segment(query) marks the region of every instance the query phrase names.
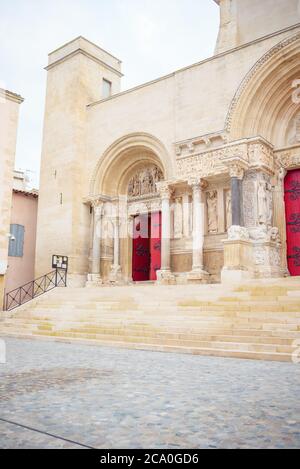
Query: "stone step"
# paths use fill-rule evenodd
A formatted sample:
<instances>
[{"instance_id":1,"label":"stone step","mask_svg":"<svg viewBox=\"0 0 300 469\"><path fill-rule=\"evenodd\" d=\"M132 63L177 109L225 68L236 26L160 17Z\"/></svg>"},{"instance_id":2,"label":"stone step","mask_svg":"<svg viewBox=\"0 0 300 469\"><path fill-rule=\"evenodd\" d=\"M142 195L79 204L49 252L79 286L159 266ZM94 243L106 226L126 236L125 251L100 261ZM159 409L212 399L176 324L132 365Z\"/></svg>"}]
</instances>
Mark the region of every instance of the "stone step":
<instances>
[{"instance_id":1,"label":"stone step","mask_svg":"<svg viewBox=\"0 0 300 469\"><path fill-rule=\"evenodd\" d=\"M55 337L59 337L94 340L99 341L139 343L159 345L163 345L193 348L195 347L200 348L210 348L228 350L236 350L246 352L251 351L255 352L282 353L287 353L291 354L295 349L291 346L276 344L259 344L215 341L193 341L185 339L178 340L174 339L164 338L162 343L161 338L140 336L118 335L90 334L81 332L59 331L54 331L50 333L45 331L33 331L32 334L38 336L43 335Z\"/></svg>"},{"instance_id":2,"label":"stone step","mask_svg":"<svg viewBox=\"0 0 300 469\"><path fill-rule=\"evenodd\" d=\"M161 332L162 334L167 333L184 336L188 334L203 336L215 335L230 335L233 337L239 337L250 336L254 338L269 337L270 339L277 338L283 338L291 340L300 339L300 331L280 330L274 330L266 331L262 329L258 330L254 329L220 328L212 327L199 329L178 327L171 325L164 327L155 327L149 324L138 325L130 323L117 324L102 323L98 325L87 323L76 323L69 323L68 327L73 328L90 329L105 333L111 333L115 334L122 333L129 330L134 331L135 334L141 332L145 335L152 335ZM5 322L0 325L0 332L5 333L9 330L23 330L21 329L31 330L39 328L42 330L62 329L66 324L65 322L60 325L56 322L51 323L47 322L28 323L20 323L18 324Z\"/></svg>"},{"instance_id":3,"label":"stone step","mask_svg":"<svg viewBox=\"0 0 300 469\"><path fill-rule=\"evenodd\" d=\"M0 331L4 332L8 329L18 332L25 330L32 332L41 331L47 334L47 332L61 332L63 331L72 333L93 334L111 336L125 336L150 337L157 338L161 340L167 339L174 340L186 340L195 342L200 341L204 341L209 342L213 341L228 342L232 342L273 345L291 345L296 337L288 338L281 336L277 337L263 336L245 336L237 335L212 334L209 335L209 331L203 333L201 332L196 333L192 332L178 332L147 330L147 329L127 327L121 328L114 328L96 327L92 326L88 327L83 327L76 325L68 325L68 329L59 329L56 324L51 325L35 324L37 325L22 324L18 326L13 324L4 324L2 330L0 326ZM300 338L300 332L298 337Z\"/></svg>"},{"instance_id":4,"label":"stone step","mask_svg":"<svg viewBox=\"0 0 300 469\"><path fill-rule=\"evenodd\" d=\"M197 355L244 359L274 361L291 362L292 360L291 354L287 353L260 352L222 349L193 347L194 348L151 344L136 343L109 341L99 341L83 339L60 337L38 336L34 336L30 334L20 333L16 333L14 334L10 334L11 337L26 338L33 338L33 337L62 342L66 342L82 344L92 344L100 346L114 347L141 350L147 350L159 352L169 352L190 354Z\"/></svg>"},{"instance_id":5,"label":"stone step","mask_svg":"<svg viewBox=\"0 0 300 469\"><path fill-rule=\"evenodd\" d=\"M256 318L230 317L200 317L188 318L183 316L161 317L155 317L139 315L140 316L118 316L114 315L104 316L100 315L94 316L88 316L84 315L79 316L69 315L36 316L26 317L8 318L3 322L16 324L21 323L27 323L32 324L37 322L41 322L45 323L54 321L59 324L63 324L67 322L95 325L110 324L114 326L121 324L135 324L139 326L148 325L157 325L157 327L170 327L172 326L184 328L202 328L206 326L210 327L239 328L244 325L249 329L255 329L259 330L264 327L273 329L300 330L300 322L299 318L264 318L260 319Z\"/></svg>"}]
</instances>

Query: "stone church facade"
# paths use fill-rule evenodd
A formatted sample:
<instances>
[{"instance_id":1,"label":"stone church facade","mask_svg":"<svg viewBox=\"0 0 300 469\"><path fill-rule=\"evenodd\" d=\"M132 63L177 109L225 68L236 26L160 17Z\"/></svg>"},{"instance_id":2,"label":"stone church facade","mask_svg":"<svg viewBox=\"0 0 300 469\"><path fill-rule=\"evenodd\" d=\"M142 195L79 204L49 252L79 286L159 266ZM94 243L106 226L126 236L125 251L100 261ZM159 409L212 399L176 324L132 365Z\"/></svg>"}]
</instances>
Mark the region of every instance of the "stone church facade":
<instances>
[{"instance_id":1,"label":"stone church facade","mask_svg":"<svg viewBox=\"0 0 300 469\"><path fill-rule=\"evenodd\" d=\"M36 275L48 272L52 254L69 256L69 285L90 286L151 280L166 284L229 282L252 278L277 277L300 274L300 12L298 0L219 0L221 19L215 55L208 59L127 91L121 92L121 61L81 36L51 53L49 57L37 233Z\"/></svg>"}]
</instances>

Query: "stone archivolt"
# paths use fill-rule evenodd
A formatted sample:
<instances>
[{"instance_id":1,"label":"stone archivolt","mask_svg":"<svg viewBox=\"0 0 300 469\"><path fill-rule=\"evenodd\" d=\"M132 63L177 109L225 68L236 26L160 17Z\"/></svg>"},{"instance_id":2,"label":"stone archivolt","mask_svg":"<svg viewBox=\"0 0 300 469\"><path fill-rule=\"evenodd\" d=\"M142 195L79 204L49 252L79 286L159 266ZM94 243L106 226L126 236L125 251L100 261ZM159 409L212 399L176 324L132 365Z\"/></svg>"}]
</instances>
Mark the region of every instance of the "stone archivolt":
<instances>
[{"instance_id":1,"label":"stone archivolt","mask_svg":"<svg viewBox=\"0 0 300 469\"><path fill-rule=\"evenodd\" d=\"M300 167L300 145L296 146L298 147L292 147L288 149L280 150L276 151L275 154L275 159L277 167L281 167L287 170L295 169Z\"/></svg>"}]
</instances>

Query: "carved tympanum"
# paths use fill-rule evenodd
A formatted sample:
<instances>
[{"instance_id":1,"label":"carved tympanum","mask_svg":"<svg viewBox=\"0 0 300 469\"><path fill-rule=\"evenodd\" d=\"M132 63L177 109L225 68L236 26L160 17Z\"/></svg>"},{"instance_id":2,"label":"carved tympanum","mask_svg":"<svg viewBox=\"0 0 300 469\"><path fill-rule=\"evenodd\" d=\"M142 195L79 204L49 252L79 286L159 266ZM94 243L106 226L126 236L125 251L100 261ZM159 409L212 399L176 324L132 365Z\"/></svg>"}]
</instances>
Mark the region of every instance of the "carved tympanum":
<instances>
[{"instance_id":1,"label":"carved tympanum","mask_svg":"<svg viewBox=\"0 0 300 469\"><path fill-rule=\"evenodd\" d=\"M153 194L157 192L156 184L164 179L162 172L157 166L153 165L142 169L135 174L131 179L128 186L128 196L132 198L135 197L140 197L140 196Z\"/></svg>"}]
</instances>

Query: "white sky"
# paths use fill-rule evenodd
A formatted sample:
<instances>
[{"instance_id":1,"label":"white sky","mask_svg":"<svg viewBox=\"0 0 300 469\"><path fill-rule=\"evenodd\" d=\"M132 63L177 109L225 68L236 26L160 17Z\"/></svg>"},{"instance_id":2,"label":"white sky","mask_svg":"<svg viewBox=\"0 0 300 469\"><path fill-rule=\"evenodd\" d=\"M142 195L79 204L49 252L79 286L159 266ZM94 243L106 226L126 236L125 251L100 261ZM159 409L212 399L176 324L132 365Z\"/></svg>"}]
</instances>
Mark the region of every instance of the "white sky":
<instances>
[{"instance_id":1,"label":"white sky","mask_svg":"<svg viewBox=\"0 0 300 469\"><path fill-rule=\"evenodd\" d=\"M94 42L122 60L124 77L122 83L123 90L166 74L185 66L199 61L212 55L217 37L219 21L219 7L211 0L0 0L0 86L22 95L26 100L21 106L18 135L16 167L35 171L38 176L40 159L44 106L46 87L46 74L47 56L49 52L80 35Z\"/></svg>"}]
</instances>

